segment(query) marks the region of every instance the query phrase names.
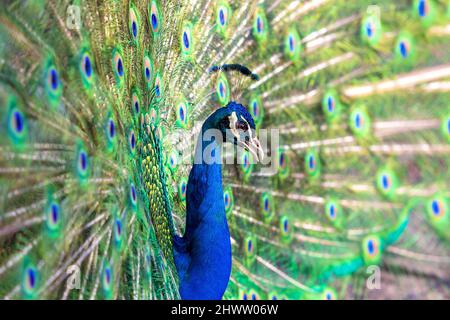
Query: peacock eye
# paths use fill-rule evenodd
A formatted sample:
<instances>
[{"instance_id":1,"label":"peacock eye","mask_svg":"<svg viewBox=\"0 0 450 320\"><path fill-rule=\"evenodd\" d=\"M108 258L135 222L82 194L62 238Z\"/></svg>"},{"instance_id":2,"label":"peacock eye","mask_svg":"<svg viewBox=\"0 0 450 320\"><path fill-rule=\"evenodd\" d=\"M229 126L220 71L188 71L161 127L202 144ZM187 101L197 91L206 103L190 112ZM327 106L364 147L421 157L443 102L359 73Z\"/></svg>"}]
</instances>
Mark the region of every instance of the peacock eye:
<instances>
[{"instance_id":1,"label":"peacock eye","mask_svg":"<svg viewBox=\"0 0 450 320\"><path fill-rule=\"evenodd\" d=\"M246 131L248 130L248 126L247 123L243 122L239 122L236 124L236 128L240 130Z\"/></svg>"}]
</instances>

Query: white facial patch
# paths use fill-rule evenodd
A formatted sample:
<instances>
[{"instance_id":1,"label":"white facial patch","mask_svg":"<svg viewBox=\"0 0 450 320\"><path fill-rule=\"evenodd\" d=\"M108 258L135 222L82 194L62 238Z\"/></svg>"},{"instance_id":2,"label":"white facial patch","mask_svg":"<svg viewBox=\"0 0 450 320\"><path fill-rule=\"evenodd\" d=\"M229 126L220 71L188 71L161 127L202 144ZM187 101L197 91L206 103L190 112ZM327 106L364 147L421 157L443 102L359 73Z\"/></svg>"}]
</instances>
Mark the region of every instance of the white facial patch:
<instances>
[{"instance_id":1,"label":"white facial patch","mask_svg":"<svg viewBox=\"0 0 450 320\"><path fill-rule=\"evenodd\" d=\"M231 131L236 138L239 138L239 133L237 129L236 130L236 125L238 121L238 118L235 112L232 112L231 116L229 116L229 120L230 126Z\"/></svg>"}]
</instances>

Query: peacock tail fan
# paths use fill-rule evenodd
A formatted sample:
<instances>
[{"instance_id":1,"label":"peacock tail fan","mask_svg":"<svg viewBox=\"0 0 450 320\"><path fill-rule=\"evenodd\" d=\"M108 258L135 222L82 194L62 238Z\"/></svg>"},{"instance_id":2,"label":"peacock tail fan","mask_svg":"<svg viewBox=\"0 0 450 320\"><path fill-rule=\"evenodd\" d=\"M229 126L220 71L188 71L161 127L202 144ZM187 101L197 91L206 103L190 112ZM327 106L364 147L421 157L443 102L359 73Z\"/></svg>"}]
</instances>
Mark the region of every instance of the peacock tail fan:
<instances>
[{"instance_id":1,"label":"peacock tail fan","mask_svg":"<svg viewBox=\"0 0 450 320\"><path fill-rule=\"evenodd\" d=\"M188 175L193 162L195 142L203 122L213 111L233 100L244 104L253 117L259 136L270 136L264 148L271 163L255 163L252 153L224 154L229 161L223 168L224 203L232 241L232 272L224 299L384 299L449 298L450 256L450 101L450 0L327 1L147 0L58 1L4 0L0 7L0 292L2 299L178 299L178 276L173 260L172 237L184 231ZM241 63L260 76L253 79L221 70L211 73L210 67L226 64Z\"/></svg>"}]
</instances>

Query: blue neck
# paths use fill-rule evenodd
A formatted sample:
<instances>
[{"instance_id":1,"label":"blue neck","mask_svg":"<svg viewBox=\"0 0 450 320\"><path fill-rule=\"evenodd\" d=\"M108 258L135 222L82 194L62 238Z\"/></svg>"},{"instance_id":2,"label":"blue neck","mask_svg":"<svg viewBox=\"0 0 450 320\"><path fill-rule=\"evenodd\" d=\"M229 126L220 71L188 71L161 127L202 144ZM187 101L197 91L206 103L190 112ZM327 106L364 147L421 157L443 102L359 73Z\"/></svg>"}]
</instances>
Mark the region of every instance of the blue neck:
<instances>
[{"instance_id":1,"label":"blue neck","mask_svg":"<svg viewBox=\"0 0 450 320\"><path fill-rule=\"evenodd\" d=\"M202 128L202 135L198 138L196 147L194 163L190 173L187 187L188 191L187 198L187 210L188 220L188 225L190 221L190 215L207 223L211 218L215 222L221 221L224 225L216 224L210 226L214 228L226 226L228 230L223 199L221 145L218 141L210 140L206 141L202 139L204 132L208 129L208 120ZM205 202L211 202L212 207L208 208L203 208Z\"/></svg>"},{"instance_id":2,"label":"blue neck","mask_svg":"<svg viewBox=\"0 0 450 320\"><path fill-rule=\"evenodd\" d=\"M230 236L224 207L222 183L221 144L215 141L202 141L202 134L197 143L195 162L190 173L187 188L187 206L186 229L184 237L187 253L189 257L189 265L180 283L180 293L183 299L221 299L228 284L231 268L231 249ZM207 120L202 129L202 133L209 127Z\"/></svg>"}]
</instances>

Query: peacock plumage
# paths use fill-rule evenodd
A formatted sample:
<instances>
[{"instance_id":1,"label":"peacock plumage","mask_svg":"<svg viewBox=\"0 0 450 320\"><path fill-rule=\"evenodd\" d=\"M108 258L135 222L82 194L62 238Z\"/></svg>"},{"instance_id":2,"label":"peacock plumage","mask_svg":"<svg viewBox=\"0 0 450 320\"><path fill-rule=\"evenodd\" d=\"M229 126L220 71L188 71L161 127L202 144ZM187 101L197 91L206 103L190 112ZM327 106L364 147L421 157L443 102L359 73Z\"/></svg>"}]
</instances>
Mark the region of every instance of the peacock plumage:
<instances>
[{"instance_id":1,"label":"peacock plumage","mask_svg":"<svg viewBox=\"0 0 450 320\"><path fill-rule=\"evenodd\" d=\"M6 299L311 299L450 299L450 0L364 0L252 1L224 0L68 1L4 0L0 7L0 297ZM216 140L200 148L196 141L205 128L251 131L250 142L267 134L264 161L251 149L239 153ZM196 162L198 150L223 160L223 164Z\"/></svg>"}]
</instances>

